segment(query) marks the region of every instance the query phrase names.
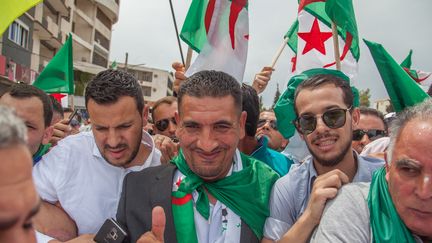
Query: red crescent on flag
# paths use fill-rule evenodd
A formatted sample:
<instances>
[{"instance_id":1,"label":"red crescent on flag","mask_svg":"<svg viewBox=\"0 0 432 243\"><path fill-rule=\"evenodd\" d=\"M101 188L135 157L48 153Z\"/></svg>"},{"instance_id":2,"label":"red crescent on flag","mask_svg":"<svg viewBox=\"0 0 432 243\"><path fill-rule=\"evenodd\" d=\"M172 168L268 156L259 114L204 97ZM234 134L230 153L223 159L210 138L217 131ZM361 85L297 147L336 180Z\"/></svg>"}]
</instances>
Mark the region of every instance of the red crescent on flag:
<instances>
[{"instance_id":1,"label":"red crescent on flag","mask_svg":"<svg viewBox=\"0 0 432 243\"><path fill-rule=\"evenodd\" d=\"M172 196L172 204L177 205L183 205L190 201L192 198L192 194L186 194L184 197L180 198L179 198Z\"/></svg>"},{"instance_id":2,"label":"red crescent on flag","mask_svg":"<svg viewBox=\"0 0 432 243\"><path fill-rule=\"evenodd\" d=\"M210 26L214 10L215 6L215 0L209 0L209 3L208 3L205 15L204 24L205 22L206 33L208 33Z\"/></svg>"},{"instance_id":3,"label":"red crescent on flag","mask_svg":"<svg viewBox=\"0 0 432 243\"><path fill-rule=\"evenodd\" d=\"M421 84L421 82L427 79L432 75L430 74L428 75L423 78L417 78L412 75L410 71L410 69L403 67L405 68L403 68L408 75L416 82L420 84Z\"/></svg>"},{"instance_id":4,"label":"red crescent on flag","mask_svg":"<svg viewBox=\"0 0 432 243\"><path fill-rule=\"evenodd\" d=\"M340 61L343 61L347 54L350 49L350 48L352 44L353 36L348 32L346 32L346 39L343 51L341 56L340 57ZM327 64L322 67L326 68L330 67L336 64L336 62L332 62L334 63Z\"/></svg>"},{"instance_id":5,"label":"red crescent on flag","mask_svg":"<svg viewBox=\"0 0 432 243\"><path fill-rule=\"evenodd\" d=\"M246 6L247 2L247 0L232 0L231 7L230 7L229 26L229 32L231 41L232 49L235 49L235 25L239 15L240 11Z\"/></svg>"}]
</instances>

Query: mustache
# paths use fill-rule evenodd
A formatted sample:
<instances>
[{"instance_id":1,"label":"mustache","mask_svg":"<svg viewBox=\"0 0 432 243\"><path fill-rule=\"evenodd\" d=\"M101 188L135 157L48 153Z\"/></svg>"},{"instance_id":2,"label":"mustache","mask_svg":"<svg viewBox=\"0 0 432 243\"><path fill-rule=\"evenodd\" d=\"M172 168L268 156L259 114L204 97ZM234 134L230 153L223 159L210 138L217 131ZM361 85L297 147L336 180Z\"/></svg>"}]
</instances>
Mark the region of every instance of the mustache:
<instances>
[{"instance_id":1,"label":"mustache","mask_svg":"<svg viewBox=\"0 0 432 243\"><path fill-rule=\"evenodd\" d=\"M114 147L110 147L112 146L106 144L105 146L104 144L104 149L114 150L127 148L128 146L125 144L120 144Z\"/></svg>"},{"instance_id":2,"label":"mustache","mask_svg":"<svg viewBox=\"0 0 432 243\"><path fill-rule=\"evenodd\" d=\"M337 135L333 135L329 133L331 132L327 132L323 134L318 134L312 141L312 143L314 143L319 140L325 138L334 137Z\"/></svg>"}]
</instances>

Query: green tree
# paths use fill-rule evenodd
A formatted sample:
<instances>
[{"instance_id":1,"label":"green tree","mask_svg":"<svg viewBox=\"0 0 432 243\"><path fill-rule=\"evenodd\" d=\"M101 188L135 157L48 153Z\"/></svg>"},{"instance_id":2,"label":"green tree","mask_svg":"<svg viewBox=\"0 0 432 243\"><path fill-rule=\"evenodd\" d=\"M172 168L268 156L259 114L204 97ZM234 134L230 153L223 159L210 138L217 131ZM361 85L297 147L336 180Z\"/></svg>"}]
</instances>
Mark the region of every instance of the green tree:
<instances>
[{"instance_id":1,"label":"green tree","mask_svg":"<svg viewBox=\"0 0 432 243\"><path fill-rule=\"evenodd\" d=\"M279 85L277 82L277 88L275 94L273 103L271 109L275 109L274 108L281 94L279 89Z\"/></svg>"},{"instance_id":2,"label":"green tree","mask_svg":"<svg viewBox=\"0 0 432 243\"><path fill-rule=\"evenodd\" d=\"M368 88L365 90L361 90L359 96L360 102L360 106L362 106L369 107L370 105L370 96L371 98L370 89Z\"/></svg>"}]
</instances>

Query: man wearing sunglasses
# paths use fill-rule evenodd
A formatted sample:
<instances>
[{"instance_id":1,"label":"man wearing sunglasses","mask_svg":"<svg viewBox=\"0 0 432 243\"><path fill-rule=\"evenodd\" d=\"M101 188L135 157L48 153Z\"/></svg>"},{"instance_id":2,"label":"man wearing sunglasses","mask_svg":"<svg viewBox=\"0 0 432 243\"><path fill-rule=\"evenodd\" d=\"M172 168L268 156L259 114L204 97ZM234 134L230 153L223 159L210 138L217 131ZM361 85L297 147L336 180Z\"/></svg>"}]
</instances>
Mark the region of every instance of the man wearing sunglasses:
<instances>
[{"instance_id":1,"label":"man wearing sunglasses","mask_svg":"<svg viewBox=\"0 0 432 243\"><path fill-rule=\"evenodd\" d=\"M287 146L289 141L283 137L281 133L278 130L276 117L274 111L270 110L265 110L267 111L262 111L259 116L259 119L257 125L257 132L256 136L259 137L266 136L268 139L268 147L277 151L283 151L286 146Z\"/></svg>"},{"instance_id":2,"label":"man wearing sunglasses","mask_svg":"<svg viewBox=\"0 0 432 243\"><path fill-rule=\"evenodd\" d=\"M171 96L167 96L160 99L155 102L152 109L153 130L155 134L160 134L168 137L174 140L177 126L174 115L177 111L177 101L176 97Z\"/></svg>"},{"instance_id":3,"label":"man wearing sunglasses","mask_svg":"<svg viewBox=\"0 0 432 243\"><path fill-rule=\"evenodd\" d=\"M364 147L371 142L379 138L383 137L387 135L387 128L382 113L375 109L366 107L359 107L360 115L360 119L353 132L353 136L352 147L359 153L361 153Z\"/></svg>"},{"instance_id":4,"label":"man wearing sunglasses","mask_svg":"<svg viewBox=\"0 0 432 243\"><path fill-rule=\"evenodd\" d=\"M327 200L336 196L338 189L344 184L354 181L370 181L373 171L383 165L383 161L361 157L353 150L351 145L353 128L359 121L359 110L353 107L353 96L348 77L339 71L320 69L312 69L292 78L288 84L287 90L292 90L293 82L298 85L292 98L296 117L294 121L296 128L304 140L312 156L307 158L304 162L291 168L289 173L275 183L270 200L270 216L266 221L264 232L265 238L262 242L269 242L279 240L283 242L306 242L314 229L319 223L322 212Z\"/></svg>"}]
</instances>

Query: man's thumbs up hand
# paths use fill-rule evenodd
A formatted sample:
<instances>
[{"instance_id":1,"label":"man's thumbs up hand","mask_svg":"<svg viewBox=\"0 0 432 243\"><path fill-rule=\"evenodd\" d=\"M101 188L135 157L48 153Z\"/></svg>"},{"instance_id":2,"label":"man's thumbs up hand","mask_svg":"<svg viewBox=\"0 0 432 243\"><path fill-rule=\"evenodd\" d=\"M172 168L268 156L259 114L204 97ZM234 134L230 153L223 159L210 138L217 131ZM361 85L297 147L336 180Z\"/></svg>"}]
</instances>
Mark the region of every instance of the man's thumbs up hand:
<instances>
[{"instance_id":1,"label":"man's thumbs up hand","mask_svg":"<svg viewBox=\"0 0 432 243\"><path fill-rule=\"evenodd\" d=\"M164 235L166 220L164 211L162 207L158 206L156 206L152 211L152 226L151 231L147 232L140 237L137 242L138 243L159 243L164 242Z\"/></svg>"}]
</instances>

